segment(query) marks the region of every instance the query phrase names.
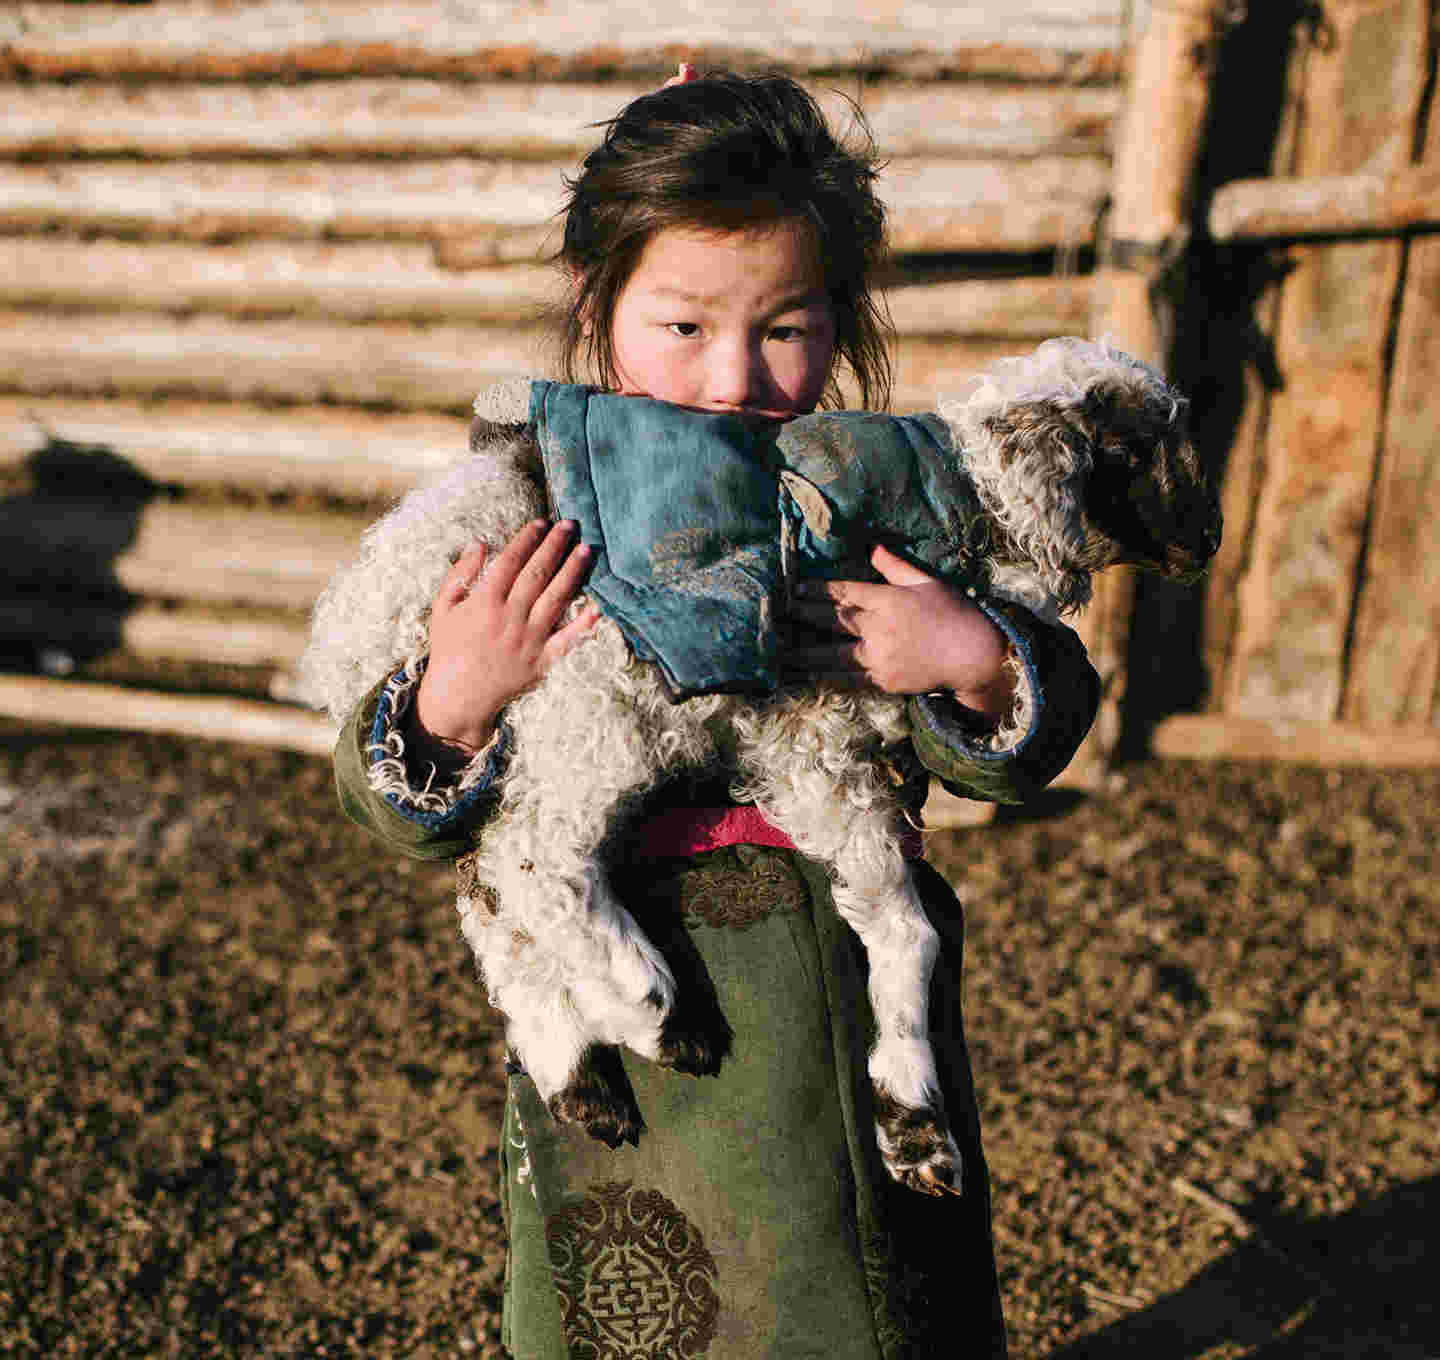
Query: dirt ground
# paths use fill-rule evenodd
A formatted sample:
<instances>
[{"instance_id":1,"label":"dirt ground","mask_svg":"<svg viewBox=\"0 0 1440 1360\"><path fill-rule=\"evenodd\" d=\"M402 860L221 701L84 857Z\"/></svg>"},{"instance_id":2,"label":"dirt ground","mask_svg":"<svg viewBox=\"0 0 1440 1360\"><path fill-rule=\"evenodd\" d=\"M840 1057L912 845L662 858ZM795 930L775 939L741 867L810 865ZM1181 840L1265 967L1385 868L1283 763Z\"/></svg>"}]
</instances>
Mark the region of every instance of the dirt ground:
<instances>
[{"instance_id":1,"label":"dirt ground","mask_svg":"<svg viewBox=\"0 0 1440 1360\"><path fill-rule=\"evenodd\" d=\"M496 1030L456 931L447 870L380 859L335 810L326 762L281 753L163 739L23 729L0 726L0 1354L41 1356L496 1356L503 1244L495 1192L500 1066ZM931 857L958 882L968 915L968 1013L996 1195L996 1224L1013 1349L1017 1357L1440 1357L1435 1261L1440 1258L1440 864L1440 775L1156 763L1132 766L1104 799L1064 798L984 828L932 835Z\"/></svg>"}]
</instances>

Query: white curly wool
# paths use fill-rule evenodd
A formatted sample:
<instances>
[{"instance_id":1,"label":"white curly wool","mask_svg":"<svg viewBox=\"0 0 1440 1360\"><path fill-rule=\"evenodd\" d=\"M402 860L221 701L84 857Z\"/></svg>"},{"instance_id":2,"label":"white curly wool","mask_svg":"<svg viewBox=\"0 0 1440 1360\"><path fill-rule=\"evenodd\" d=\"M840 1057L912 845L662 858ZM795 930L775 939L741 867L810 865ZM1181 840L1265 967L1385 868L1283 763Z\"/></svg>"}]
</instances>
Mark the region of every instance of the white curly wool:
<instances>
[{"instance_id":1,"label":"white curly wool","mask_svg":"<svg viewBox=\"0 0 1440 1360\"><path fill-rule=\"evenodd\" d=\"M457 901L463 929L495 1003L507 1016L509 1041L547 1101L566 1090L594 1042L621 1044L653 1059L677 994L670 969L605 883L606 841L643 796L673 771L728 763L738 770L733 796L752 803L805 854L831 867L836 905L870 955L870 993L877 1029L870 1065L879 1109L893 1111L879 1138L891 1175L922 1190L959 1190L959 1155L946 1126L929 1039L927 997L937 943L903 857L899 835L904 811L880 758L908 736L906 699L870 691L788 690L765 702L711 695L671 704L655 667L634 660L617 625L603 618L590 635L551 668L544 682L508 705L513 749L498 808L471 860L481 890ZM1078 548L1089 547L1091 563L1137 559L1124 544L1107 544L1084 516L1085 479L1101 432L1077 430L1073 415L1103 386L1106 401L1132 405L1127 429L1170 493L1205 495L1168 465L1179 456L1168 428L1181 406L1154 371L1108 346L1054 340L1024 360L1004 361L940 408L982 501L1001 525L992 591L1052 619L1084 602L1090 575L1075 564ZM514 387L477 400L497 442L409 496L367 533L358 560L338 576L316 606L313 641L301 668L308 694L345 717L379 679L407 666L410 684L424 650L429 605L454 558L480 540L499 547L547 505L534 443L524 430L525 393ZM392 730L371 773L377 788L399 785L412 805L443 795L408 785L402 739ZM1016 710L997 740L1014 743L1028 728L1032 694L1020 684ZM924 1121L930 1142L917 1154L913 1135ZM1023 421L1005 418L1029 404Z\"/></svg>"},{"instance_id":2,"label":"white curly wool","mask_svg":"<svg viewBox=\"0 0 1440 1360\"><path fill-rule=\"evenodd\" d=\"M447 470L441 478L408 494L394 509L366 530L357 559L335 575L313 608L311 641L297 669L302 698L343 721L379 679L416 660L427 651L429 609L446 573L462 553L481 542L501 546L528 521L545 513L545 495L537 482L522 471L510 447L473 456Z\"/></svg>"}]
</instances>

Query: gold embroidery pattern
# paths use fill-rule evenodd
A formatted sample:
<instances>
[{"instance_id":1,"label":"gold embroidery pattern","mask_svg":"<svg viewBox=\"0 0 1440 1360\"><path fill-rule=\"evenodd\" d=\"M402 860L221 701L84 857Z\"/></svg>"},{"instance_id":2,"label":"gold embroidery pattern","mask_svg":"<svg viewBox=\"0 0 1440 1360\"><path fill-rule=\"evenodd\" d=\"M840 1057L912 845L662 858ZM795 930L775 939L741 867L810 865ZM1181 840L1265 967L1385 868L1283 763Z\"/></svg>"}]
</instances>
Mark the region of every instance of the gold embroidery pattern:
<instances>
[{"instance_id":1,"label":"gold embroidery pattern","mask_svg":"<svg viewBox=\"0 0 1440 1360\"><path fill-rule=\"evenodd\" d=\"M561 1295L564 1325L572 1355L587 1360L648 1360L657 1357L703 1357L715 1335L720 1302L714 1287L718 1269L698 1230L660 1191L637 1189L628 1181L594 1185L582 1202L550 1216L546 1224L547 1243L554 1279Z\"/></svg>"},{"instance_id":2,"label":"gold embroidery pattern","mask_svg":"<svg viewBox=\"0 0 1440 1360\"><path fill-rule=\"evenodd\" d=\"M710 865L684 873L675 880L674 887L678 890L676 904L687 919L712 927L742 929L764 919L775 911L800 911L808 902L804 879L781 855L766 855L747 866Z\"/></svg>"}]
</instances>

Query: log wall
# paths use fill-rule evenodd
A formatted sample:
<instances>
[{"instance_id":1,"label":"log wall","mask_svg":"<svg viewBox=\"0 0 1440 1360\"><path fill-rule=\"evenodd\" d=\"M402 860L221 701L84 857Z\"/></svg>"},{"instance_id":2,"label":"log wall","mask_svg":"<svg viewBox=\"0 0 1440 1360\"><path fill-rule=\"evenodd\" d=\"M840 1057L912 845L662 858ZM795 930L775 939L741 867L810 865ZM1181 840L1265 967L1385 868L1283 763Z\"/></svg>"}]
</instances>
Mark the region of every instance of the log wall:
<instances>
[{"instance_id":1,"label":"log wall","mask_svg":"<svg viewBox=\"0 0 1440 1360\"><path fill-rule=\"evenodd\" d=\"M1241 117L1217 117L1208 87L1234 6L1131 0L1019 0L946 9L747 0L720 13L693 0L663 8L582 0L552 12L480 0L359 7L344 0L160 0L146 6L43 2L0 8L0 527L0 645L12 656L104 675L106 658L244 667L282 694L315 588L376 509L462 450L469 397L491 380L546 367L559 180L591 143L594 125L681 61L792 72L843 122L858 99L888 160L883 182L899 258L886 293L900 336L896 408L918 410L980 363L1053 334L1097 331L1159 359L1187 324L1181 352L1204 353L1215 317L1229 308L1269 347L1269 362L1175 371L1181 384L1236 405L1236 418L1208 454L1225 467L1226 545L1196 606L1183 709L1153 728L1153 750L1388 759L1399 733L1422 756L1440 718L1440 601L1435 460L1440 133L1434 127L1434 0L1344 0L1250 8L1232 43L1260 25L1289 25L1285 52L1245 89L1282 108L1267 162L1216 181L1214 137L1258 137ZM1147 641L1128 581L1114 580L1085 627L1110 693L1087 779L1115 749ZM1209 318L1156 302L1199 243L1271 266L1261 287L1228 277L1209 285Z\"/></svg>"},{"instance_id":2,"label":"log wall","mask_svg":"<svg viewBox=\"0 0 1440 1360\"><path fill-rule=\"evenodd\" d=\"M0 9L0 412L0 533L8 543L0 589L0 635L52 667L73 655L83 676L103 656L248 665L283 688L313 595L375 508L463 450L466 409L475 391L498 378L544 370L555 279L541 258L554 243L563 176L594 141L594 125L672 72L676 62L786 71L807 82L842 127L858 99L888 160L882 187L903 261L887 291L900 336L897 407L917 410L986 359L1089 324L1091 278L1052 266L1091 247L1106 195L1125 50L1123 0L1032 0L938 12L787 0L726 6L578 2L543 13L512 4L418 0L374 6L291 0L161 0L145 6L39 2ZM104 492L118 465L130 481L118 501Z\"/></svg>"}]
</instances>

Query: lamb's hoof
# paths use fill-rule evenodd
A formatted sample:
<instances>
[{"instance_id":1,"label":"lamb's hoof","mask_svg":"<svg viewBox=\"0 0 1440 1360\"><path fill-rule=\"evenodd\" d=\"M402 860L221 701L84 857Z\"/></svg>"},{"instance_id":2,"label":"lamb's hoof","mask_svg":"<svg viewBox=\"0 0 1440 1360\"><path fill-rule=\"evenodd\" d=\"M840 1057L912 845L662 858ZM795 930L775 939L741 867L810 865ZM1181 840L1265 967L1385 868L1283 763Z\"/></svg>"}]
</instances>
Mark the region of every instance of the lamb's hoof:
<instances>
[{"instance_id":1,"label":"lamb's hoof","mask_svg":"<svg viewBox=\"0 0 1440 1360\"><path fill-rule=\"evenodd\" d=\"M688 986L682 990L674 1008L662 1023L656 1059L659 1065L693 1076L712 1076L718 1074L723 1061L732 1051L733 1032L711 990Z\"/></svg>"},{"instance_id":2,"label":"lamb's hoof","mask_svg":"<svg viewBox=\"0 0 1440 1360\"><path fill-rule=\"evenodd\" d=\"M568 1083L547 1102L550 1113L557 1122L580 1124L589 1136L615 1149L625 1142L638 1147L639 1137L646 1127L617 1048L596 1044L586 1049Z\"/></svg>"},{"instance_id":3,"label":"lamb's hoof","mask_svg":"<svg viewBox=\"0 0 1440 1360\"><path fill-rule=\"evenodd\" d=\"M882 1091L876 1090L875 1101L877 1139L887 1171L894 1180L907 1188L932 1196L947 1194L959 1196L962 1192L962 1158L942 1117L932 1108L912 1108L903 1105Z\"/></svg>"}]
</instances>

